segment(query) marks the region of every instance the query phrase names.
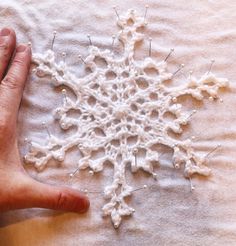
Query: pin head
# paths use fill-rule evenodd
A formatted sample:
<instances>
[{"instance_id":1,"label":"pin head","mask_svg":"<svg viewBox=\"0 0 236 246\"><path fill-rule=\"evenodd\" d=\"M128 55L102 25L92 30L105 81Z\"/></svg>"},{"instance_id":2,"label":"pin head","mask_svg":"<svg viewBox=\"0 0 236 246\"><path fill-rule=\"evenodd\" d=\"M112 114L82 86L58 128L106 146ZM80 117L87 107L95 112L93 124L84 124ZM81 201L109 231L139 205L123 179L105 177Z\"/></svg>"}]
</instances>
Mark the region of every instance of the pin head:
<instances>
[{"instance_id":1,"label":"pin head","mask_svg":"<svg viewBox=\"0 0 236 246\"><path fill-rule=\"evenodd\" d=\"M138 149L136 148L133 149L133 154L137 154L138 153Z\"/></svg>"},{"instance_id":2,"label":"pin head","mask_svg":"<svg viewBox=\"0 0 236 246\"><path fill-rule=\"evenodd\" d=\"M177 102L177 98L175 97L173 97L172 100L173 102Z\"/></svg>"},{"instance_id":3,"label":"pin head","mask_svg":"<svg viewBox=\"0 0 236 246\"><path fill-rule=\"evenodd\" d=\"M213 101L214 99L211 95L209 98L210 101Z\"/></svg>"},{"instance_id":4,"label":"pin head","mask_svg":"<svg viewBox=\"0 0 236 246\"><path fill-rule=\"evenodd\" d=\"M89 172L89 176L90 174L92 176L94 173L91 169Z\"/></svg>"},{"instance_id":5,"label":"pin head","mask_svg":"<svg viewBox=\"0 0 236 246\"><path fill-rule=\"evenodd\" d=\"M156 179L157 181L157 173L153 173L152 175L155 181Z\"/></svg>"},{"instance_id":6,"label":"pin head","mask_svg":"<svg viewBox=\"0 0 236 246\"><path fill-rule=\"evenodd\" d=\"M179 164L175 164L175 168L178 169L179 169L180 165L179 167Z\"/></svg>"}]
</instances>

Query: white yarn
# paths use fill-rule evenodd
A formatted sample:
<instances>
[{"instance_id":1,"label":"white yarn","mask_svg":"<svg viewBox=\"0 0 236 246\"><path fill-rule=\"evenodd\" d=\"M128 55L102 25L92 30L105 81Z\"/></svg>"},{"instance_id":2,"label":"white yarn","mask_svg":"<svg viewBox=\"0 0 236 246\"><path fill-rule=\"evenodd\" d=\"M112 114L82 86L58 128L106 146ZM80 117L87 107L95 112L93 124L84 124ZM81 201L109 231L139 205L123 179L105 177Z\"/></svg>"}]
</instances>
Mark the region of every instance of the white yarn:
<instances>
[{"instance_id":1,"label":"white yarn","mask_svg":"<svg viewBox=\"0 0 236 246\"><path fill-rule=\"evenodd\" d=\"M153 165L159 161L159 152L152 150L152 146L158 143L173 148L173 164L177 169L183 164L185 177L189 177L195 173L206 176L210 174L210 169L204 165L207 158L197 155L191 145L193 139L177 140L168 135L169 130L179 134L183 131L182 126L188 124L192 114L196 112L184 112L181 105L178 101L178 97L187 94L198 100L204 99L203 92L209 93L210 98L217 98L218 88L228 86L228 80L224 78L218 78L210 72L197 79L191 74L185 83L179 86L171 88L165 86L163 82L173 78L173 74L168 72L166 61L157 62L149 56L141 61L134 60L135 43L144 40L144 35L138 30L146 24L145 18L138 16L135 10L130 10L123 16L119 16L117 22L121 30L117 36L124 46L124 52L121 58L115 57L113 50L102 50L91 44L89 48L89 55L83 59L85 66L91 70L90 74L82 78L78 78L70 72L64 60L56 64L54 50L49 50L42 54L33 54L33 61L36 65L35 74L39 77L50 76L55 86L64 85L70 88L75 94L77 98L75 101L68 97L65 90L63 91L64 97L64 104L55 110L55 119L59 120L61 128L65 130L73 126L77 127L77 133L67 138L60 139L50 134L48 145L32 142L30 152L25 156L25 160L33 164L40 169L44 168L49 160L53 158L59 161L63 161L68 150L76 145L84 156L78 161L78 169L90 168L93 173L102 171L104 162L109 161L114 165L114 175L112 184L104 188L104 197L111 200L103 206L103 215L110 215L115 228L119 227L123 216L131 215L135 210L128 206L124 199L132 194L133 188L127 184L125 174L127 165L131 163L131 169L134 173L140 168L156 177ZM78 119L67 117L67 112L72 109L79 110L81 114ZM96 160L92 159L94 151L103 151L104 155ZM166 121L164 115L169 112L176 117L172 122ZM104 60L106 67L99 67L96 63L97 57ZM152 69L158 74L154 77L149 76L148 69ZM138 157L141 152L145 160L139 161ZM132 137L133 145L127 144Z\"/></svg>"}]
</instances>

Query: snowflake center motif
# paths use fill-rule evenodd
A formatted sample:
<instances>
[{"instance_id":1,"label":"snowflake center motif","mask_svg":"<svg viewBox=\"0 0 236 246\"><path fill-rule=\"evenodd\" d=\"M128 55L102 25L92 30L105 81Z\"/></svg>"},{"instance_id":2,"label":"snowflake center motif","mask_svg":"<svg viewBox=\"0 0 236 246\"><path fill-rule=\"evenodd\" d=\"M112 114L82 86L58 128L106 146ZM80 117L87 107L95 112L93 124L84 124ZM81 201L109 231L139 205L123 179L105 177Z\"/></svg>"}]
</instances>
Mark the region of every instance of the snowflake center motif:
<instances>
[{"instance_id":1,"label":"snowflake center motif","mask_svg":"<svg viewBox=\"0 0 236 246\"><path fill-rule=\"evenodd\" d=\"M33 54L33 63L37 65L33 72L39 77L49 76L55 86L64 85L70 88L76 95L75 101L68 97L65 90L63 90L64 98L63 105L55 110L55 117L58 121L62 129L66 130L72 127L77 126L77 133L67 138L61 139L51 134L47 145L31 142L31 149L24 159L40 169L44 168L50 159L63 161L66 153L70 148L77 146L83 157L78 161L78 169L90 168L92 172L102 172L105 162L111 162L114 168L114 175L112 183L104 188L104 197L109 200L102 209L104 215L110 215L115 228L119 227L123 216L131 215L134 211L125 201L125 197L130 196L134 190L127 182L125 173L127 165L131 165L131 171L134 172L140 169L150 173L155 179L157 175L154 171L154 167L159 161L159 153L151 147L158 144L170 147L173 151L173 167L178 168L183 164L185 177L190 177L195 173L206 176L210 174L210 169L205 166L206 158L197 154L192 147L192 139L177 140L168 134L170 130L178 134L182 133L183 125L187 125L195 111L190 112L183 112L182 105L178 101L178 96L189 95L198 100L202 100L204 96L203 92L207 93L212 99L217 99L218 88L228 86L228 80L224 78L218 78L210 72L205 74L198 80L190 74L185 84L172 88L165 86L164 82L173 79L174 74L167 71L167 60L157 62L150 56L141 61L134 60L135 44L144 40L144 35L140 30L146 26L145 18L138 15L136 11L130 10L123 16L119 16L117 23L120 28L117 38L122 42L124 49L121 57L116 56L113 51L113 44L111 50L102 50L92 44L88 47L89 55L85 58L80 57L90 73L84 77L78 78L69 71L65 61L57 63L52 48L43 54ZM74 119L67 114L71 110L77 110L79 117ZM173 121L166 121L165 116L168 112L174 116ZM99 151L103 153L103 157L92 158L95 153ZM137 162L137 156L141 154L144 159Z\"/></svg>"}]
</instances>

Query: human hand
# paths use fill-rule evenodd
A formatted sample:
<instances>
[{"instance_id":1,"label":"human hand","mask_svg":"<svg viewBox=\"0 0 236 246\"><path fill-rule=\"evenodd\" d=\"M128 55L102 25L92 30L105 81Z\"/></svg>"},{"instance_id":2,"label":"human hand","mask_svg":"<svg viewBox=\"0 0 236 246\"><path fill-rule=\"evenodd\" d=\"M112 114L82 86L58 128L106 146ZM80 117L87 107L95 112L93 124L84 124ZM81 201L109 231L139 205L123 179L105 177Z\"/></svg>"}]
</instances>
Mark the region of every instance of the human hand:
<instances>
[{"instance_id":1,"label":"human hand","mask_svg":"<svg viewBox=\"0 0 236 246\"><path fill-rule=\"evenodd\" d=\"M27 45L19 45L16 49L16 36L14 30L5 27L0 33L0 212L15 209L37 207L76 212L84 212L88 210L89 206L88 198L75 190L64 187L53 186L44 184L35 180L28 176L22 165L18 147L16 134L17 126L17 117L25 83L29 71L31 60L31 48ZM12 64L9 63L13 55Z\"/></svg>"}]
</instances>

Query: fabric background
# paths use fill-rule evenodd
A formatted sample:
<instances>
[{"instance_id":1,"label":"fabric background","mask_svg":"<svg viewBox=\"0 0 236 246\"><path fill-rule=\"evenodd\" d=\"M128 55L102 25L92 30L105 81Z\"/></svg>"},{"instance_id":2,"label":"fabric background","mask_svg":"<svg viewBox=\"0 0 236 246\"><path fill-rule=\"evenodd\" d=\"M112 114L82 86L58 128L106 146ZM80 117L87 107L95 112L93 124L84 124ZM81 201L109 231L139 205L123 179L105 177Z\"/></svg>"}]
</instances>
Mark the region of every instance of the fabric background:
<instances>
[{"instance_id":1,"label":"fabric background","mask_svg":"<svg viewBox=\"0 0 236 246\"><path fill-rule=\"evenodd\" d=\"M155 189L135 192L129 203L137 210L134 216L124 219L119 229L115 230L111 224L110 218L101 218L101 208L104 202L103 198L97 194L90 195L91 207L87 214L64 213L41 209L28 209L0 214L0 245L8 246L75 245L210 245L236 245L236 155L235 151L236 141L236 116L235 107L236 75L234 65L236 57L236 32L235 28L236 18L236 2L229 0L208 1L198 0L152 0L148 1L134 0L119 1L97 0L86 1L78 0L50 1L22 0L0 0L0 27L9 26L16 30L18 42L32 42L33 52L42 52L49 48L53 31L58 30L54 48L58 55L58 60L62 59L61 54L64 50L68 54L66 60L76 75L83 76L83 70L77 54L86 55L88 42L86 35L90 34L94 43L103 48L109 48L111 44L111 36L117 32L116 19L112 6L118 4L118 12L121 14L131 7L144 14L145 4L149 4L148 17L149 24L146 29L147 39L139 48L136 55L140 59L148 55L148 36L153 38L153 56L158 60L164 59L170 48L175 47L175 53L171 56L169 70L174 72L180 63L185 63L186 67L176 77L176 83L183 83L190 69L199 77L208 70L211 58L216 60L212 70L220 77L226 77L230 80L231 88L221 92L224 103L205 101L196 105L187 99L184 103L189 109L194 104L198 110L183 137L196 135L195 148L204 155L219 143L223 147L210 156L208 165L212 170L212 176L208 178L197 177L193 179L196 190L190 193L189 181L183 178L182 170L177 171L173 169L169 151L162 155L162 165L156 169L158 180ZM41 125L41 121L46 121L51 132L63 136L52 117L52 110L62 103L62 96L58 89L53 88L48 81L29 78L25 91L19 117L19 140L22 156L26 153L27 147L23 141L25 137L44 142L47 134ZM42 172L37 172L31 165L24 165L32 177L47 183L77 187L83 186L98 190L112 180L112 170L107 168L104 172L90 179L86 171L70 182L67 174L76 168L77 152L73 150L62 165L53 162ZM135 188L145 184L154 184L153 178L141 171L134 175L127 172L129 181ZM120 51L120 43L116 42L116 51Z\"/></svg>"}]
</instances>

